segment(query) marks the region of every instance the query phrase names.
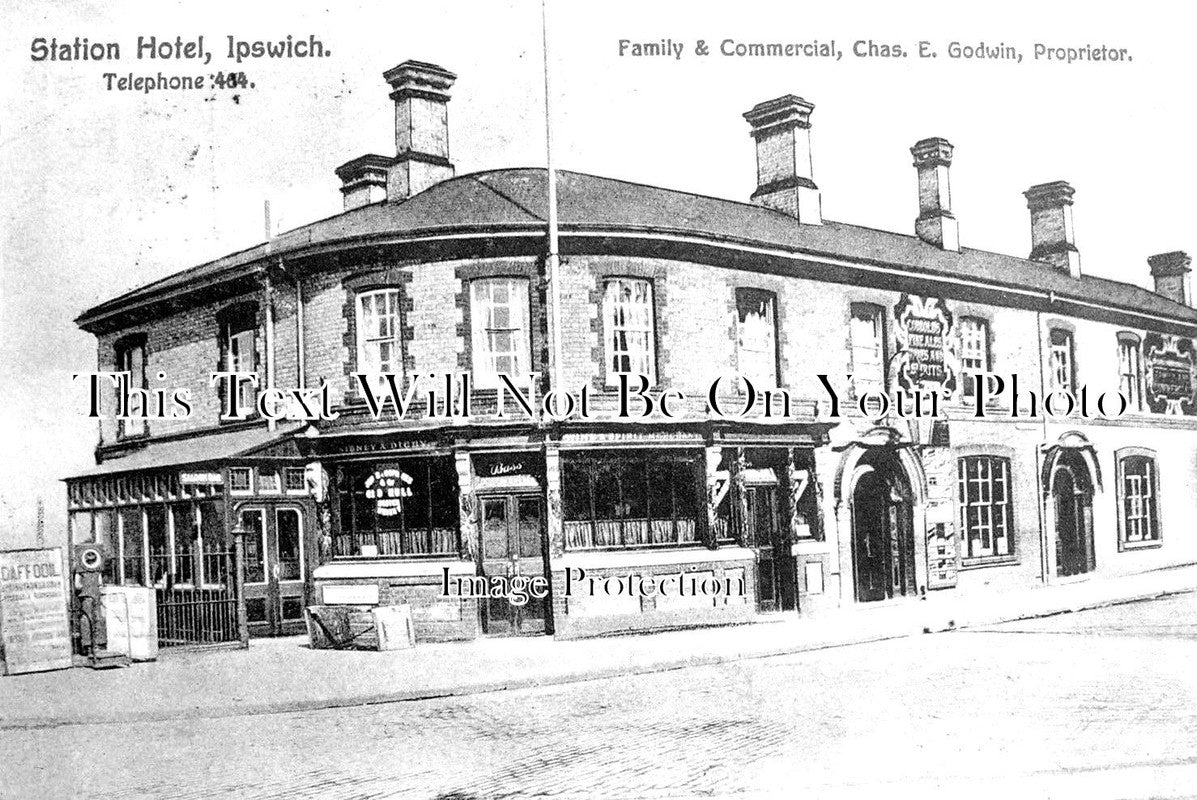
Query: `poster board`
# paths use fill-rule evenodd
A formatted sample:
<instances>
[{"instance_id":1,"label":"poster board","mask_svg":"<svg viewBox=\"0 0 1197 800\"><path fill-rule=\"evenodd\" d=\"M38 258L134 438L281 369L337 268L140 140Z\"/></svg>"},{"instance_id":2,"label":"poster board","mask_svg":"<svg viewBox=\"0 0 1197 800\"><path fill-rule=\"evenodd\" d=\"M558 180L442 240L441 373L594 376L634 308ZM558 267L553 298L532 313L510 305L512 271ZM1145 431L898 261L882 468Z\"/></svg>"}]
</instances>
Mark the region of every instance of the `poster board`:
<instances>
[{"instance_id":1,"label":"poster board","mask_svg":"<svg viewBox=\"0 0 1197 800\"><path fill-rule=\"evenodd\" d=\"M73 664L67 606L65 571L61 548L0 551L0 637L4 674L11 675L69 668Z\"/></svg>"}]
</instances>

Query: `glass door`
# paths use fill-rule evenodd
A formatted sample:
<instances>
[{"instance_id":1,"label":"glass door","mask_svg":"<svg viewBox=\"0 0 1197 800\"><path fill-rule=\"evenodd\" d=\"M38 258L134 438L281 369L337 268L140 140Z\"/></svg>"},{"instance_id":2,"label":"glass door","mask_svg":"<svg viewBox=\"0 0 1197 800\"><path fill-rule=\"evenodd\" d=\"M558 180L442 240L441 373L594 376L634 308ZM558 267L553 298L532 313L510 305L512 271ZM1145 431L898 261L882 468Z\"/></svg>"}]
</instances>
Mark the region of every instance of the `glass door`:
<instances>
[{"instance_id":1,"label":"glass door","mask_svg":"<svg viewBox=\"0 0 1197 800\"><path fill-rule=\"evenodd\" d=\"M533 495L498 495L481 498L481 569L484 576L546 576L544 548L543 504L539 496ZM525 604L518 604L505 597L483 600L483 631L490 635L542 634L546 632L546 617L549 606L548 598L529 598Z\"/></svg>"},{"instance_id":2,"label":"glass door","mask_svg":"<svg viewBox=\"0 0 1197 800\"><path fill-rule=\"evenodd\" d=\"M245 506L240 511L240 524L246 531L244 546L246 607L250 634L256 636L289 635L303 632L305 596L304 522L301 510L294 506Z\"/></svg>"}]
</instances>

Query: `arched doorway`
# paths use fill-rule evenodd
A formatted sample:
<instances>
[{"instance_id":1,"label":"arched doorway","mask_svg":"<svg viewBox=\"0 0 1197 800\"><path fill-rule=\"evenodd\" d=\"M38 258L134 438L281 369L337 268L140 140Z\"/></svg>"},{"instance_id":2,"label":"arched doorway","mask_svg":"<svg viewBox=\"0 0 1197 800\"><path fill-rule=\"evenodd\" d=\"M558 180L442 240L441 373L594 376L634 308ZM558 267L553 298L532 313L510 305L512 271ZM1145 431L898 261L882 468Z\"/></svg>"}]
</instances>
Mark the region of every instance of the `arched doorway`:
<instances>
[{"instance_id":1,"label":"arched doorway","mask_svg":"<svg viewBox=\"0 0 1197 800\"><path fill-rule=\"evenodd\" d=\"M1074 450L1062 450L1051 472L1050 499L1054 512L1054 529L1056 541L1056 574L1061 577L1091 572L1095 567L1095 559L1092 526L1092 508L1093 486L1088 467L1080 453Z\"/></svg>"},{"instance_id":2,"label":"arched doorway","mask_svg":"<svg viewBox=\"0 0 1197 800\"><path fill-rule=\"evenodd\" d=\"M905 472L892 448L872 448L861 457L854 471L851 499L853 568L857 600L863 603L916 593L912 490Z\"/></svg>"}]
</instances>

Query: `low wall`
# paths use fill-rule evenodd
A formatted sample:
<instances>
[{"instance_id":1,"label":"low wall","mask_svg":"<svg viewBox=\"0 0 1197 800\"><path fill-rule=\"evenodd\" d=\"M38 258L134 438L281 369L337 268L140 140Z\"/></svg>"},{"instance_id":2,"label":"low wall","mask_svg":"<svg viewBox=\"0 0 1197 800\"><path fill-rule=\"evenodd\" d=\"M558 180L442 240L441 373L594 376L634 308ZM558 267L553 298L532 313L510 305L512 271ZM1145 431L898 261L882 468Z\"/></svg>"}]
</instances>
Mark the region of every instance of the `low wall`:
<instances>
[{"instance_id":1,"label":"low wall","mask_svg":"<svg viewBox=\"0 0 1197 800\"><path fill-rule=\"evenodd\" d=\"M335 562L319 566L313 573L313 603L323 605L375 606L407 604L411 606L417 642L461 641L477 638L481 633L478 604L476 600L443 596L443 569L449 569L450 575L475 575L476 569L472 562L453 560L431 560L427 561L405 561Z\"/></svg>"},{"instance_id":2,"label":"low wall","mask_svg":"<svg viewBox=\"0 0 1197 800\"><path fill-rule=\"evenodd\" d=\"M556 637L567 639L615 633L748 622L755 618L754 556L750 549L725 548L718 550L644 550L568 553L551 564Z\"/></svg>"}]
</instances>

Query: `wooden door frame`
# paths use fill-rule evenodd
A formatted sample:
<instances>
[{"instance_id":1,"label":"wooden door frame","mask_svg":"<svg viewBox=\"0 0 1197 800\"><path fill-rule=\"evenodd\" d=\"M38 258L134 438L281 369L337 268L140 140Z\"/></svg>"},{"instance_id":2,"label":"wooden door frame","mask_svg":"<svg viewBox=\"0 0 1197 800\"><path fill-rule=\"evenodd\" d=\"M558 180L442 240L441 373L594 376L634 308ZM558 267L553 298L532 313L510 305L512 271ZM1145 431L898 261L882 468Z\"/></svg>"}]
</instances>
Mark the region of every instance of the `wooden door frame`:
<instances>
[{"instance_id":1,"label":"wooden door frame","mask_svg":"<svg viewBox=\"0 0 1197 800\"><path fill-rule=\"evenodd\" d=\"M485 523L485 503L489 500L502 499L507 507L508 541L509 548L511 543L511 525L513 521L512 512L518 513L519 499L532 498L539 504L540 514L540 564L548 584L548 594L544 601L544 609L543 616L544 628L543 634L524 634L514 628L510 634L495 634L488 631L486 635L491 636L552 635L554 631L552 610L553 606L552 575L550 570L547 516L548 506L543 492L531 489L505 489L477 492L478 523L477 535L478 542L476 568L479 574L485 575L484 565L486 558L482 527ZM478 606L480 629L486 630L489 619L488 601L481 601Z\"/></svg>"}]
</instances>

